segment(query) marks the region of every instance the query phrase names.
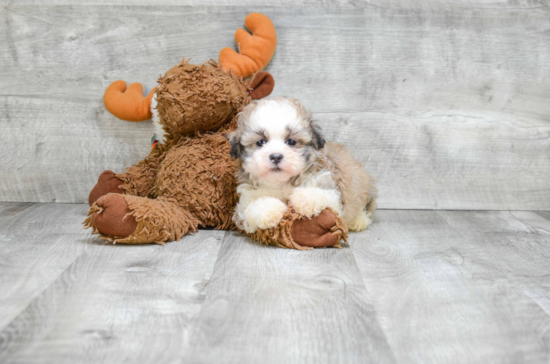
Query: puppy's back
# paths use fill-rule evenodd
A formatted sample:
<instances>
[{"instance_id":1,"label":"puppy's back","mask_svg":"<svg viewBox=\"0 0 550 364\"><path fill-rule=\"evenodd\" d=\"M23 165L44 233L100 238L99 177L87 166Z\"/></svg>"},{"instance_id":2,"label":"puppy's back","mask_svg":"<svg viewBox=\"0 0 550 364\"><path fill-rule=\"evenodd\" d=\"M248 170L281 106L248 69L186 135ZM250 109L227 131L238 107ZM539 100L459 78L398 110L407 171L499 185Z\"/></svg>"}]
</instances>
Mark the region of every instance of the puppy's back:
<instances>
[{"instance_id":1,"label":"puppy's back","mask_svg":"<svg viewBox=\"0 0 550 364\"><path fill-rule=\"evenodd\" d=\"M374 184L376 182L365 169L362 163L355 159L352 155L349 149L338 143L326 143L324 147L326 158L327 156L328 167L331 171L334 177L342 195L343 209L343 218L348 224L354 220L358 214L365 210L372 215L376 209L376 204L377 190Z\"/></svg>"}]
</instances>

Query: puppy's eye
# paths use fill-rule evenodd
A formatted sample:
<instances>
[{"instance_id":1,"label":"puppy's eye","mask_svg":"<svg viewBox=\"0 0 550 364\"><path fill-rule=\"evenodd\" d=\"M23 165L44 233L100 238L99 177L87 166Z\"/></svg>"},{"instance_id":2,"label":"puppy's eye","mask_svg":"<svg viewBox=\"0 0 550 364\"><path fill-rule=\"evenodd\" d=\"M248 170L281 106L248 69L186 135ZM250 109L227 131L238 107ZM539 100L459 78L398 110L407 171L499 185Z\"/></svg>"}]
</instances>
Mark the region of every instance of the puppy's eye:
<instances>
[{"instance_id":1,"label":"puppy's eye","mask_svg":"<svg viewBox=\"0 0 550 364\"><path fill-rule=\"evenodd\" d=\"M256 143L257 146L260 147L262 147L265 143L266 145L266 141L263 139L261 140L260 140L257 142Z\"/></svg>"},{"instance_id":2,"label":"puppy's eye","mask_svg":"<svg viewBox=\"0 0 550 364\"><path fill-rule=\"evenodd\" d=\"M286 139L286 144L290 146L292 146L296 145L296 141L292 139L288 139L287 141Z\"/></svg>"}]
</instances>

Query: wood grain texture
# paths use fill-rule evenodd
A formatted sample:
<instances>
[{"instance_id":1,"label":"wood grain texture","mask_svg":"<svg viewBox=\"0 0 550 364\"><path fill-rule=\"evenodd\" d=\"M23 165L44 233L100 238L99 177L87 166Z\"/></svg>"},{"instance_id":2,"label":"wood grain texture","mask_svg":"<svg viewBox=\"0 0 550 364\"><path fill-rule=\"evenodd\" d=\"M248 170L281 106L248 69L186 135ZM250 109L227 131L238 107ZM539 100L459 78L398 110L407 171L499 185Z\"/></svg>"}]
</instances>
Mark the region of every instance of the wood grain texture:
<instances>
[{"instance_id":1,"label":"wood grain texture","mask_svg":"<svg viewBox=\"0 0 550 364\"><path fill-rule=\"evenodd\" d=\"M45 290L81 255L86 251L86 247L93 238L88 234L83 233L81 223L84 218L86 209L83 205L0 203L0 330L4 329L9 322L19 315L24 308Z\"/></svg>"},{"instance_id":2,"label":"wood grain texture","mask_svg":"<svg viewBox=\"0 0 550 364\"><path fill-rule=\"evenodd\" d=\"M504 211L495 213L479 212L473 212L465 214L456 214L445 212L439 212L447 223L457 230L463 231L464 237L480 246L486 254L486 259L493 261L494 266L516 286L537 303L550 316L550 212L511 211ZM550 351L550 336L548 336L548 347Z\"/></svg>"},{"instance_id":3,"label":"wood grain texture","mask_svg":"<svg viewBox=\"0 0 550 364\"><path fill-rule=\"evenodd\" d=\"M278 81L274 95L295 96L317 114L329 137L346 142L381 183L381 208L494 209L549 210L550 102L550 11L545 1L484 1L475 6L472 2L428 1L414 6L402 0L389 2L351 2L335 8L324 7L342 2L314 2L315 7L195 6L23 6L16 3L0 8L0 42L7 51L0 54L0 130L5 137L0 145L0 201L84 202L100 172L108 168L118 172L146 155L153 129L150 123L131 124L117 120L104 110L101 99L105 87L119 77L130 82L142 82L149 90L158 76L186 55L198 63L217 55L221 47L233 45L233 33L249 11L261 11L273 18L279 35L279 47L268 69ZM338 126L349 134L339 133Z\"/></svg>"},{"instance_id":4,"label":"wood grain texture","mask_svg":"<svg viewBox=\"0 0 550 364\"><path fill-rule=\"evenodd\" d=\"M222 358L225 363L357 363L361 362L380 363L395 362L370 304L371 297L365 292L361 277L349 249L323 249L305 252L258 245L247 238L229 232L219 254L213 275L206 293L207 297L192 333L191 350L184 358L185 362L217 363Z\"/></svg>"},{"instance_id":5,"label":"wood grain texture","mask_svg":"<svg viewBox=\"0 0 550 364\"><path fill-rule=\"evenodd\" d=\"M416 115L380 113L320 114L316 116L324 129L326 140L333 140L352 147L353 155L364 163L368 171L378 180L380 206L384 208L407 209L447 209L451 210L470 209L550 209L550 184L548 180L550 172L550 124L545 121L525 117L520 121L513 116L487 112L467 113L458 110L454 112L433 112Z\"/></svg>"},{"instance_id":6,"label":"wood grain texture","mask_svg":"<svg viewBox=\"0 0 550 364\"><path fill-rule=\"evenodd\" d=\"M0 203L0 345L0 363L61 363L136 362L143 363L186 362L217 363L270 362L299 363L547 363L550 359L550 212L510 211L416 211L392 210L378 211L373 225L366 232L350 234L350 244L340 249L325 249L303 252L258 245L234 232L203 231L163 247L155 245L128 246L106 244L79 227L87 205L16 203Z\"/></svg>"},{"instance_id":7,"label":"wood grain texture","mask_svg":"<svg viewBox=\"0 0 550 364\"><path fill-rule=\"evenodd\" d=\"M550 318L548 314L548 300L549 294L547 280L550 246L548 235L550 219L531 212L486 212L380 211L370 231L352 235L350 244L367 289L373 299L374 306L398 363L547 363L550 359ZM517 219L515 215L530 218L529 226Z\"/></svg>"},{"instance_id":8,"label":"wood grain texture","mask_svg":"<svg viewBox=\"0 0 550 364\"><path fill-rule=\"evenodd\" d=\"M250 6L289 7L309 7L352 8L379 7L409 9L441 8L446 9L452 8L487 9L533 9L550 6L548 0L427 0L419 1L397 0L279 0L275 1L261 0L244 0L237 2L233 0L124 0L117 1L111 0L87 0L83 1L73 0L49 0L47 5L123 5L156 6L176 5L183 6ZM35 0L1 0L0 5L44 5L43 1Z\"/></svg>"},{"instance_id":9,"label":"wood grain texture","mask_svg":"<svg viewBox=\"0 0 550 364\"><path fill-rule=\"evenodd\" d=\"M167 245L126 246L103 243L76 225L80 230L79 234L70 235L63 232L42 234L34 240L34 250L46 245L53 250L57 240L64 239L57 244L57 250L73 250L80 246L84 252L75 260L66 262L66 269L43 291L28 279L19 290L18 295L5 302L2 297L2 308L7 306L18 308L21 312L0 333L0 363L65 363L136 362L145 363L176 362L189 340L189 329L205 298L205 288L209 281L224 232L218 231L202 231L198 234ZM38 254L40 261L35 263L19 259L20 268L11 270L9 277L16 282L23 280L30 270L39 269L38 274L53 270L63 256L53 257ZM47 205L51 209L71 211L63 205ZM7 257L3 241L1 258ZM82 205L74 205L81 210L86 208ZM33 214L28 214L22 218L31 218ZM9 230L8 234L15 234L14 230ZM25 254L20 252L15 257ZM48 217L42 216L44 222Z\"/></svg>"}]
</instances>

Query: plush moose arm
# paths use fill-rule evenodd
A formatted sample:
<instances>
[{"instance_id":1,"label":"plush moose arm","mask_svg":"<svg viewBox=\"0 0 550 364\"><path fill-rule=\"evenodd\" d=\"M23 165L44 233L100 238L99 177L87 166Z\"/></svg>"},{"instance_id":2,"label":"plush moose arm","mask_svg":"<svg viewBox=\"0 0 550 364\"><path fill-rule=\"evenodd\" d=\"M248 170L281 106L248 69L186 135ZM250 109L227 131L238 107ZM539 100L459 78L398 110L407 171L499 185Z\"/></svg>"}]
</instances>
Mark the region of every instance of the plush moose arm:
<instances>
[{"instance_id":1,"label":"plush moose arm","mask_svg":"<svg viewBox=\"0 0 550 364\"><path fill-rule=\"evenodd\" d=\"M124 182L119 188L125 191L126 194L144 197L152 197L151 194L160 163L163 159L165 154L164 145L160 144L156 144L147 157L139 162L127 168L125 173L116 174L116 177Z\"/></svg>"},{"instance_id":2,"label":"plush moose arm","mask_svg":"<svg viewBox=\"0 0 550 364\"><path fill-rule=\"evenodd\" d=\"M90 204L96 201L100 196L106 194L101 192L114 192L123 193L136 196L148 197L151 193L158 168L164 154L164 148L157 144L145 159L130 167L128 167L126 172L119 174L115 174L109 171L104 172L100 177L98 183L90 195ZM146 96L143 95L143 86L138 83L132 83L128 87L125 81L119 80L112 83L106 90L104 96L104 102L106 109L119 119L130 121L140 121L152 118L151 109L151 101L155 93L156 87ZM111 188L116 185L116 189Z\"/></svg>"},{"instance_id":3,"label":"plush moose arm","mask_svg":"<svg viewBox=\"0 0 550 364\"><path fill-rule=\"evenodd\" d=\"M102 172L98 179L98 181L89 194L89 205L91 206L101 197L111 193L125 194L137 196L148 197L152 191L154 179L157 173L158 165L163 158L164 152L161 145L157 144L147 158L128 168L126 172L120 174L116 174L109 170Z\"/></svg>"}]
</instances>

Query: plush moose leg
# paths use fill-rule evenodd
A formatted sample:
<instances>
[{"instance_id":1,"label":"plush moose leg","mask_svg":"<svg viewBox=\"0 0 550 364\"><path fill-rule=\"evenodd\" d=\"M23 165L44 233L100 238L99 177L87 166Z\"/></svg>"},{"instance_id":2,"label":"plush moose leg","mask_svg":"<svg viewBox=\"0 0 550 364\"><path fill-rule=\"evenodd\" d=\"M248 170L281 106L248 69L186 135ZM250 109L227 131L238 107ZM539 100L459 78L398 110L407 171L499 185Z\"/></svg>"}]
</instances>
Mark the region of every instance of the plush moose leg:
<instances>
[{"instance_id":1,"label":"plush moose leg","mask_svg":"<svg viewBox=\"0 0 550 364\"><path fill-rule=\"evenodd\" d=\"M323 210L318 216L309 219L297 213L289 206L279 225L275 228L259 230L252 234L248 234L251 238L261 243L266 244L274 245L285 248L291 248L301 250L312 249L315 247L326 247L328 246L341 247L340 242L342 239L347 242L347 228L343 220L330 209Z\"/></svg>"},{"instance_id":2,"label":"plush moose leg","mask_svg":"<svg viewBox=\"0 0 550 364\"><path fill-rule=\"evenodd\" d=\"M118 243L138 244L145 243L155 243L162 244L169 241L179 240L183 236L191 232L197 231L199 222L193 215L175 203L161 198L157 199L149 199L144 197L116 194L109 194L99 198L88 211L88 216L84 223L85 228L92 227L95 234L99 234L101 238Z\"/></svg>"},{"instance_id":3,"label":"plush moose leg","mask_svg":"<svg viewBox=\"0 0 550 364\"><path fill-rule=\"evenodd\" d=\"M126 172L117 174L109 170L102 172L99 177L97 183L89 194L89 205L91 206L102 196L112 193L124 194L138 196L147 197L151 194L158 169L158 165L164 156L164 147L160 145L156 145L155 147L145 159L127 168Z\"/></svg>"},{"instance_id":4,"label":"plush moose leg","mask_svg":"<svg viewBox=\"0 0 550 364\"><path fill-rule=\"evenodd\" d=\"M106 170L100 174L99 178L97 183L91 191L89 195L89 205L92 206L100 197L108 194L109 193L119 193L121 194L125 192L119 187L124 183L121 179L116 177L115 173L109 170Z\"/></svg>"}]
</instances>

